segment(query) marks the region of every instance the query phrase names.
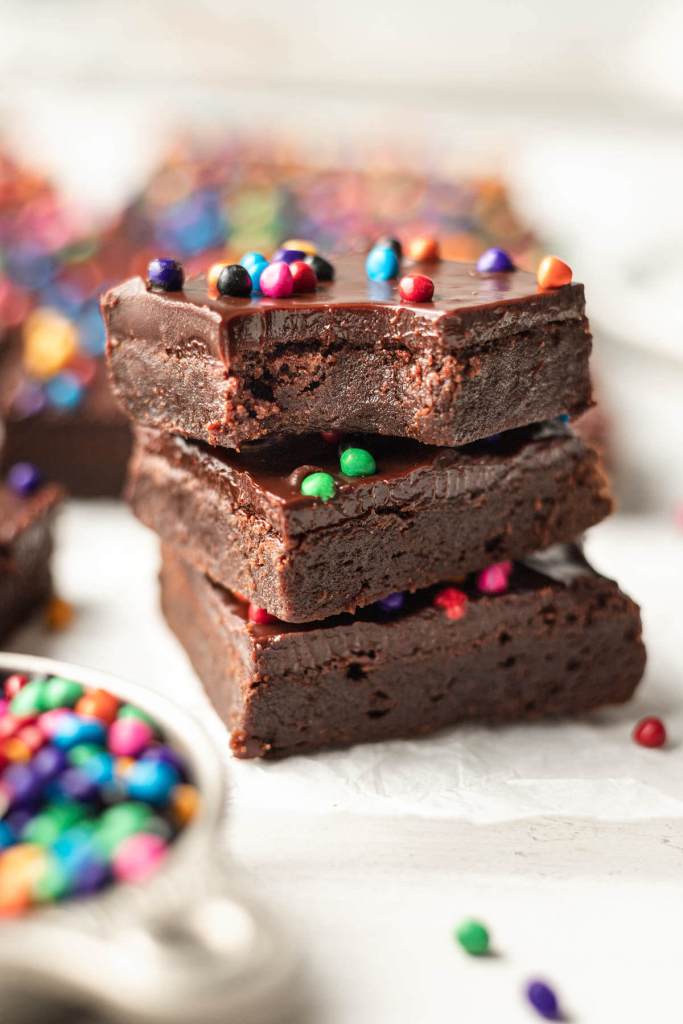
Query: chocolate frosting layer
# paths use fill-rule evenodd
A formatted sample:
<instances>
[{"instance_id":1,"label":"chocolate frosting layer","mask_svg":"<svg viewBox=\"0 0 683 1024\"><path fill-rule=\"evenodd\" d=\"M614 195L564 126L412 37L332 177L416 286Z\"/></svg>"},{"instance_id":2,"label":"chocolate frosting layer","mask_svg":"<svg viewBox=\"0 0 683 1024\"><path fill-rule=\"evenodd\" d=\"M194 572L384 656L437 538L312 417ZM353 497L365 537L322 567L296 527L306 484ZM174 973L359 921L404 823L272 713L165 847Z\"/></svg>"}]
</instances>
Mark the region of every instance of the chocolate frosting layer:
<instances>
[{"instance_id":1,"label":"chocolate frosting layer","mask_svg":"<svg viewBox=\"0 0 683 1024\"><path fill-rule=\"evenodd\" d=\"M182 292L151 292L141 278L133 278L109 292L104 299L105 310L122 303L127 311L119 314L117 330L125 333L127 324L138 334L144 335L146 318L171 317L180 333L201 308L207 327L202 342L209 342L213 351L229 365L233 347L256 341L267 342L344 337L366 331L369 337L385 336L392 343L408 341L416 350L440 338L450 349L470 344L474 333L480 342L533 328L547 321L581 320L584 313L584 288L578 282L552 290L539 290L534 275L518 270L509 273L479 274L475 264L443 261L426 264L405 263L400 273L415 271L428 274L435 283L434 299L428 303L410 303L400 300L397 281L375 282L367 278L362 257L352 256L337 260L335 281L320 283L316 292L275 299L260 295L244 298L211 295L204 274L187 280Z\"/></svg>"}]
</instances>

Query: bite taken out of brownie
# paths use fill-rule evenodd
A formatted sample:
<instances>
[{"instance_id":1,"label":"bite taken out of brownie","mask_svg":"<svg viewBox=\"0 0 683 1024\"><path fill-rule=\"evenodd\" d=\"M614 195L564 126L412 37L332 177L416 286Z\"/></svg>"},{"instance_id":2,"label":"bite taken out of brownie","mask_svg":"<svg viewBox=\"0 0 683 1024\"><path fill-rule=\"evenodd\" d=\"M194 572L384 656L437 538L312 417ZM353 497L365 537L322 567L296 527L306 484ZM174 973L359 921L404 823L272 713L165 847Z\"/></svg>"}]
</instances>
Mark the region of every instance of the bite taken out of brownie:
<instances>
[{"instance_id":1,"label":"bite taken out of brownie","mask_svg":"<svg viewBox=\"0 0 683 1024\"><path fill-rule=\"evenodd\" d=\"M101 303L108 333L107 356L114 389L131 420L160 430L235 449L263 437L328 430L408 437L430 445L457 446L565 413L576 416L592 405L588 363L592 342L585 314L583 285L572 283L550 289L539 289L535 277L527 272L481 273L474 264L444 261L405 265L403 270L425 272L434 281L433 301L416 303L401 299L397 281L369 281L360 256L339 259L334 280L319 282L314 292L275 299L258 293L245 298L216 295L202 276L188 280L178 291L153 291L140 277L129 280L106 293Z\"/></svg>"}]
</instances>

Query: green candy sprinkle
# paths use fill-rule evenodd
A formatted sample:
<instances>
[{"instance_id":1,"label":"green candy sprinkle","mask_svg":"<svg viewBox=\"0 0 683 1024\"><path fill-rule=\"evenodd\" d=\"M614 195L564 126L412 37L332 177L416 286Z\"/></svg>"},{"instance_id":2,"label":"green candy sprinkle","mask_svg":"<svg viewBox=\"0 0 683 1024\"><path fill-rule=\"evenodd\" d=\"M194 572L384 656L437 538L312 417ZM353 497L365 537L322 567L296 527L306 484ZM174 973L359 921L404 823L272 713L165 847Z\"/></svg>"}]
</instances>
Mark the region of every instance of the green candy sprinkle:
<instances>
[{"instance_id":1,"label":"green candy sprinkle","mask_svg":"<svg viewBox=\"0 0 683 1024\"><path fill-rule=\"evenodd\" d=\"M52 902L61 899L68 893L70 886L70 881L66 871L56 858L51 857L43 874L37 880L33 888L33 898L40 902Z\"/></svg>"},{"instance_id":2,"label":"green candy sprinkle","mask_svg":"<svg viewBox=\"0 0 683 1024\"><path fill-rule=\"evenodd\" d=\"M10 704L10 713L18 717L26 717L43 712L49 708L46 702L47 696L47 683L45 679L35 679L25 685L13 698Z\"/></svg>"},{"instance_id":3,"label":"green candy sprinkle","mask_svg":"<svg viewBox=\"0 0 683 1024\"><path fill-rule=\"evenodd\" d=\"M113 855L116 849L123 840L136 833L145 831L152 817L151 808L145 804L130 802L124 802L108 809L102 816L93 838L93 843L97 850L109 858Z\"/></svg>"},{"instance_id":4,"label":"green candy sprinkle","mask_svg":"<svg viewBox=\"0 0 683 1024\"><path fill-rule=\"evenodd\" d=\"M490 940L489 933L486 927L480 922L472 919L469 919L462 922L455 930L455 938L464 950L469 954L473 956L484 956L489 952Z\"/></svg>"},{"instance_id":5,"label":"green candy sprinkle","mask_svg":"<svg viewBox=\"0 0 683 1024\"><path fill-rule=\"evenodd\" d=\"M82 743L76 745L67 751L67 758L71 765L79 767L85 764L93 757L100 754L105 753L105 748L101 745L93 743Z\"/></svg>"},{"instance_id":6,"label":"green candy sprinkle","mask_svg":"<svg viewBox=\"0 0 683 1024\"><path fill-rule=\"evenodd\" d=\"M134 718L143 721L152 729L155 734L159 734L159 728L155 720L145 711L133 705L125 704L120 707L116 718Z\"/></svg>"},{"instance_id":7,"label":"green candy sprinkle","mask_svg":"<svg viewBox=\"0 0 683 1024\"><path fill-rule=\"evenodd\" d=\"M79 684L74 681L60 677L54 677L47 682L45 686L45 702L47 710L63 707L73 707L84 693L84 688Z\"/></svg>"},{"instance_id":8,"label":"green candy sprinkle","mask_svg":"<svg viewBox=\"0 0 683 1024\"><path fill-rule=\"evenodd\" d=\"M359 448L350 447L343 451L340 457L340 469L344 475L352 477L359 477L368 476L374 474L377 468L375 459L369 451Z\"/></svg>"},{"instance_id":9,"label":"green candy sprinkle","mask_svg":"<svg viewBox=\"0 0 683 1024\"><path fill-rule=\"evenodd\" d=\"M75 802L66 801L53 804L29 821L21 836L22 842L34 843L43 846L49 846L53 844L61 833L83 819L87 813L87 808L82 804Z\"/></svg>"},{"instance_id":10,"label":"green candy sprinkle","mask_svg":"<svg viewBox=\"0 0 683 1024\"><path fill-rule=\"evenodd\" d=\"M328 473L320 471L308 475L302 480L300 488L302 494L308 496L317 497L326 502L333 498L336 490L334 478Z\"/></svg>"}]
</instances>

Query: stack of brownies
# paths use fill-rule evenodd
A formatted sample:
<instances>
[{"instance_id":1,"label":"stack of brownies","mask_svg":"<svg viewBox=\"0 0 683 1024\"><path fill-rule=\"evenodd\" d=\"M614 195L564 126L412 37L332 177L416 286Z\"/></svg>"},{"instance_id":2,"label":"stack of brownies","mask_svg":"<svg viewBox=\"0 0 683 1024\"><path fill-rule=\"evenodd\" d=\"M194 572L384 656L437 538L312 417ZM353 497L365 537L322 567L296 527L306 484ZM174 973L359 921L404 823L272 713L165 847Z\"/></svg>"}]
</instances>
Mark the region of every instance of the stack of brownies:
<instances>
[{"instance_id":1,"label":"stack of brownies","mask_svg":"<svg viewBox=\"0 0 683 1024\"><path fill-rule=\"evenodd\" d=\"M240 757L279 756L325 747L421 734L464 721L500 722L577 713L630 698L645 666L638 609L616 586L589 568L574 540L611 511L608 489L595 453L573 433L568 421L591 405L588 363L591 344L581 284L541 289L533 275L506 266L500 255L478 265L440 261L434 245L426 245L427 260L393 267L389 258L343 257L332 267L322 258L284 249L259 288L260 264L250 294L240 267L203 276L185 282L179 265L158 260L148 282L135 278L110 291L103 300L112 386L137 428L127 492L136 515L162 537L162 609L231 732L231 748ZM415 274L433 284L433 298L423 301L430 289L415 286ZM303 262L317 272L318 282L296 269Z\"/></svg>"}]
</instances>

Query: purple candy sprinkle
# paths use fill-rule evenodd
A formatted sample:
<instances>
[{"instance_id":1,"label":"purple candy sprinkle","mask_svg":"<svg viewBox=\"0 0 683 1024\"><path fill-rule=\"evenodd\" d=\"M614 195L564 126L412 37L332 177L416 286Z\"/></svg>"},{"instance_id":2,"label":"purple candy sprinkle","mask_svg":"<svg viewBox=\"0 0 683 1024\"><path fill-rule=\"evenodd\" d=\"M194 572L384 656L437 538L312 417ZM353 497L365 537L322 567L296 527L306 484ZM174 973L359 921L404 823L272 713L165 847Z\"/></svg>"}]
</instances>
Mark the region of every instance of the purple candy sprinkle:
<instances>
[{"instance_id":1,"label":"purple candy sprinkle","mask_svg":"<svg viewBox=\"0 0 683 1024\"><path fill-rule=\"evenodd\" d=\"M110 877L109 865L95 858L88 858L79 866L77 874L73 884L73 893L80 895L86 895L97 891L103 887L108 881Z\"/></svg>"},{"instance_id":2,"label":"purple candy sprinkle","mask_svg":"<svg viewBox=\"0 0 683 1024\"><path fill-rule=\"evenodd\" d=\"M62 795L69 799L79 801L89 801L94 799L98 796L99 788L97 781L86 772L78 768L69 768L59 776L58 785Z\"/></svg>"},{"instance_id":3,"label":"purple candy sprinkle","mask_svg":"<svg viewBox=\"0 0 683 1024\"><path fill-rule=\"evenodd\" d=\"M166 258L155 258L148 265L148 284L152 288L164 291L178 291L182 289L184 281L184 274L182 266L177 260Z\"/></svg>"},{"instance_id":4,"label":"purple candy sprinkle","mask_svg":"<svg viewBox=\"0 0 683 1024\"><path fill-rule=\"evenodd\" d=\"M284 262L288 264L298 261L303 261L306 255L303 251L291 249L278 248L272 257L271 262Z\"/></svg>"},{"instance_id":5,"label":"purple candy sprinkle","mask_svg":"<svg viewBox=\"0 0 683 1024\"><path fill-rule=\"evenodd\" d=\"M149 748L142 753L140 760L145 761L153 761L162 762L176 769L181 776L185 777L185 762L182 756L172 748L168 746L160 744Z\"/></svg>"},{"instance_id":6,"label":"purple candy sprinkle","mask_svg":"<svg viewBox=\"0 0 683 1024\"><path fill-rule=\"evenodd\" d=\"M42 386L37 383L27 383L15 394L12 404L12 411L15 416L22 419L29 418L43 411L47 403L46 395Z\"/></svg>"},{"instance_id":7,"label":"purple candy sprinkle","mask_svg":"<svg viewBox=\"0 0 683 1024\"><path fill-rule=\"evenodd\" d=\"M3 776L3 783L8 789L12 805L17 806L32 802L40 796L42 785L42 778L35 770L32 764L15 763L9 765L5 770Z\"/></svg>"},{"instance_id":8,"label":"purple candy sprinkle","mask_svg":"<svg viewBox=\"0 0 683 1024\"><path fill-rule=\"evenodd\" d=\"M526 990L528 1001L532 1005L539 1015L548 1020L555 1021L559 1020L559 1009L557 997L551 988L546 983L536 980L528 983Z\"/></svg>"},{"instance_id":9,"label":"purple candy sprinkle","mask_svg":"<svg viewBox=\"0 0 683 1024\"><path fill-rule=\"evenodd\" d=\"M40 778L44 780L53 779L67 767L67 756L65 752L59 748L51 746L45 746L34 754L31 763L32 767Z\"/></svg>"},{"instance_id":10,"label":"purple candy sprinkle","mask_svg":"<svg viewBox=\"0 0 683 1024\"><path fill-rule=\"evenodd\" d=\"M505 250L493 247L485 251L479 258L477 262L477 271L481 273L497 273L514 271L515 267L510 257Z\"/></svg>"},{"instance_id":11,"label":"purple candy sprinkle","mask_svg":"<svg viewBox=\"0 0 683 1024\"><path fill-rule=\"evenodd\" d=\"M39 470L32 463L26 462L19 462L11 466L8 472L6 480L7 484L14 493L21 497L25 497L29 496L36 491L42 482L42 476Z\"/></svg>"},{"instance_id":12,"label":"purple candy sprinkle","mask_svg":"<svg viewBox=\"0 0 683 1024\"><path fill-rule=\"evenodd\" d=\"M377 607L382 611L388 613L394 613L399 611L403 608L405 601L405 593L401 592L396 592L389 595L377 602Z\"/></svg>"}]
</instances>

